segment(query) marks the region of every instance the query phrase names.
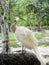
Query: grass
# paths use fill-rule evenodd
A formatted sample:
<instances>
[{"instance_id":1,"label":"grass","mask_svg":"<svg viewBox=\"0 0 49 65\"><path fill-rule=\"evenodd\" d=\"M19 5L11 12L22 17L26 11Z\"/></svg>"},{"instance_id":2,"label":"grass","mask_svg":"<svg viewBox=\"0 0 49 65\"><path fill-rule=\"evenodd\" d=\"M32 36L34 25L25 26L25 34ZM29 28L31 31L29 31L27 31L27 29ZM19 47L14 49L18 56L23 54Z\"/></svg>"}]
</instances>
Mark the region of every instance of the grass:
<instances>
[{"instance_id":1,"label":"grass","mask_svg":"<svg viewBox=\"0 0 49 65\"><path fill-rule=\"evenodd\" d=\"M43 33L39 34L35 34L35 36L37 39L41 39L46 35Z\"/></svg>"},{"instance_id":2,"label":"grass","mask_svg":"<svg viewBox=\"0 0 49 65\"><path fill-rule=\"evenodd\" d=\"M9 34L10 46L13 47L19 47L19 44L17 43L19 43L17 39L16 38L15 34L11 33L9 33ZM0 32L0 40L2 40L2 36Z\"/></svg>"},{"instance_id":3,"label":"grass","mask_svg":"<svg viewBox=\"0 0 49 65\"><path fill-rule=\"evenodd\" d=\"M19 44L17 43L19 43L14 33L10 33L9 35L10 45L12 47L19 47Z\"/></svg>"},{"instance_id":4,"label":"grass","mask_svg":"<svg viewBox=\"0 0 49 65\"><path fill-rule=\"evenodd\" d=\"M41 34L35 34L35 36L38 40L44 38L46 34L47 35L49 36L49 35L44 33L39 33ZM37 46L49 46L49 43L45 43L47 42L43 43L42 43Z\"/></svg>"},{"instance_id":5,"label":"grass","mask_svg":"<svg viewBox=\"0 0 49 65\"><path fill-rule=\"evenodd\" d=\"M10 46L13 47L19 47L19 44L17 43L19 43L14 33L9 33L9 34ZM45 34L43 33L39 34L35 34L35 37L38 39L42 39L43 38ZM39 46L42 45L46 46L49 45L49 43L41 43L43 44L39 44ZM2 36L0 32L0 41L2 38Z\"/></svg>"},{"instance_id":6,"label":"grass","mask_svg":"<svg viewBox=\"0 0 49 65\"><path fill-rule=\"evenodd\" d=\"M49 43L42 43L37 46L46 46L44 47L49 46Z\"/></svg>"}]
</instances>

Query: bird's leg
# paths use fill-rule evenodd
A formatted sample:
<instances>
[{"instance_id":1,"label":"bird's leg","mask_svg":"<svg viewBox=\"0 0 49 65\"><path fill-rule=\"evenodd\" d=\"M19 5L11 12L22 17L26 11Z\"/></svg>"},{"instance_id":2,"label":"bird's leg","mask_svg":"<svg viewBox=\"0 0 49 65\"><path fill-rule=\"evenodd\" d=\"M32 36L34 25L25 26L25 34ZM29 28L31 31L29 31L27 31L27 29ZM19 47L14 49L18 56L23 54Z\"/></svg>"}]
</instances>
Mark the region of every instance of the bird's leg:
<instances>
[{"instance_id":1,"label":"bird's leg","mask_svg":"<svg viewBox=\"0 0 49 65\"><path fill-rule=\"evenodd\" d=\"M23 44L22 47L22 54L25 54L25 48Z\"/></svg>"},{"instance_id":2,"label":"bird's leg","mask_svg":"<svg viewBox=\"0 0 49 65\"><path fill-rule=\"evenodd\" d=\"M44 59L44 58L40 53L37 48L36 46L34 49L36 55L38 59L41 63L41 65L46 65L46 59Z\"/></svg>"}]
</instances>

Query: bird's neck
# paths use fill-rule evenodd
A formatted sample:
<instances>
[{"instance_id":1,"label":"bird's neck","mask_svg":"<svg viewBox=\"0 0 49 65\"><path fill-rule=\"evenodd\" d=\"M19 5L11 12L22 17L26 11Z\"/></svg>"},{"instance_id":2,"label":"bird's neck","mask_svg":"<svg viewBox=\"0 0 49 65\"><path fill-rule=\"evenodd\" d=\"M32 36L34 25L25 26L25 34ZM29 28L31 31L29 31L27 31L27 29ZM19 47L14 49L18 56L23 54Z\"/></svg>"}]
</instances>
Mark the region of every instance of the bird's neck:
<instances>
[{"instance_id":1,"label":"bird's neck","mask_svg":"<svg viewBox=\"0 0 49 65\"><path fill-rule=\"evenodd\" d=\"M15 32L17 27L16 23L13 23L11 26L11 30L14 34Z\"/></svg>"}]
</instances>

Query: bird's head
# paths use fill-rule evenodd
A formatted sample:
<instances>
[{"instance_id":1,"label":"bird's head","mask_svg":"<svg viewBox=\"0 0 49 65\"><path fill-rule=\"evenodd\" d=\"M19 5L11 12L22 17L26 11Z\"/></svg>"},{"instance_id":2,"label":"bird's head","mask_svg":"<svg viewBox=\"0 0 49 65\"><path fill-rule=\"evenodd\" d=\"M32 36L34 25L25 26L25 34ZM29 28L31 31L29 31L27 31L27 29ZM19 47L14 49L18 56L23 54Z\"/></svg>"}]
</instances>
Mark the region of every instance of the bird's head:
<instances>
[{"instance_id":1,"label":"bird's head","mask_svg":"<svg viewBox=\"0 0 49 65\"><path fill-rule=\"evenodd\" d=\"M17 23L19 21L19 17L16 17L14 22Z\"/></svg>"},{"instance_id":2,"label":"bird's head","mask_svg":"<svg viewBox=\"0 0 49 65\"><path fill-rule=\"evenodd\" d=\"M11 31L14 32L16 31L16 26L18 25L16 25L19 20L19 19L20 18L16 17L13 24L10 26Z\"/></svg>"}]
</instances>

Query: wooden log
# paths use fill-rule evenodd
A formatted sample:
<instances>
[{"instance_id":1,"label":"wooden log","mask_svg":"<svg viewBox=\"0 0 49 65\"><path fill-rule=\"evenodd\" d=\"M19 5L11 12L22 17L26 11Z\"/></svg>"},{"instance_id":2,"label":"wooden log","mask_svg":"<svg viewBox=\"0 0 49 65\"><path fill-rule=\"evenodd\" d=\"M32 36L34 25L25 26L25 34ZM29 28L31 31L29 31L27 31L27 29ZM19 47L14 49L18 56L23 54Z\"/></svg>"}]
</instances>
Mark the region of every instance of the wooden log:
<instances>
[{"instance_id":1,"label":"wooden log","mask_svg":"<svg viewBox=\"0 0 49 65\"><path fill-rule=\"evenodd\" d=\"M40 63L38 59L36 58L35 54L29 53L30 52L26 52L23 54L18 52L16 55L16 53L14 54L15 53L11 54L0 54L0 65L40 65Z\"/></svg>"}]
</instances>

